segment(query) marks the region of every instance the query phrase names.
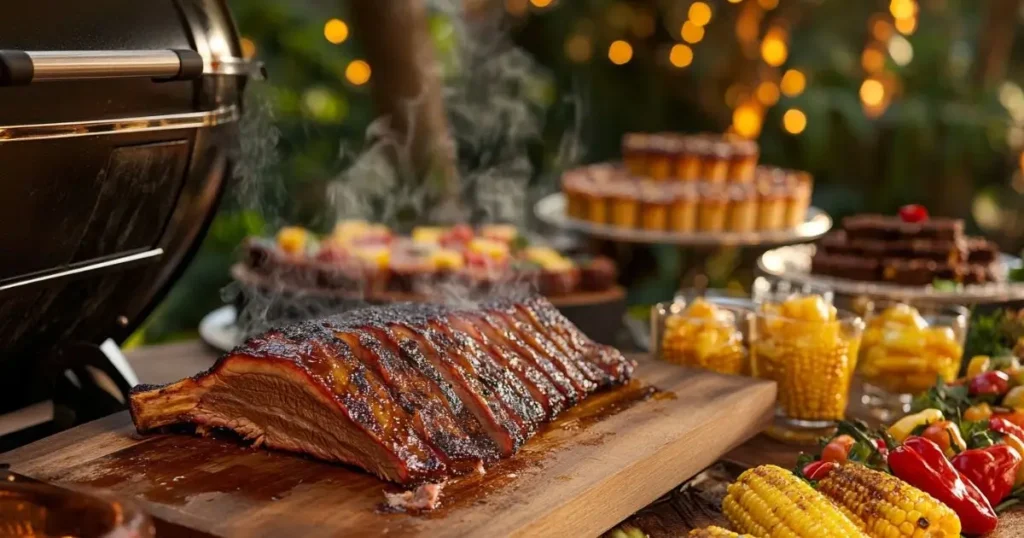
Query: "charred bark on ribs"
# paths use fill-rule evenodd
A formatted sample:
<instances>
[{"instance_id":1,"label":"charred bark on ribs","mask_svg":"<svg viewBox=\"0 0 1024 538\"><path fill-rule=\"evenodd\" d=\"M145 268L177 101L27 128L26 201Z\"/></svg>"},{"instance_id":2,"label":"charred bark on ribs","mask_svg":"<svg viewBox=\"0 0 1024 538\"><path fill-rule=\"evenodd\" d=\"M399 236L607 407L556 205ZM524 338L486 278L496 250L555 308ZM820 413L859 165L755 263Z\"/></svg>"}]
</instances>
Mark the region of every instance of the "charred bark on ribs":
<instances>
[{"instance_id":1,"label":"charred bark on ribs","mask_svg":"<svg viewBox=\"0 0 1024 538\"><path fill-rule=\"evenodd\" d=\"M404 484L438 480L480 469L486 464L511 455L547 421L596 390L623 383L631 376L634 366L615 349L592 342L542 297L493 300L474 308L408 304L369 309L298 324L256 336L220 359L209 372L162 387L140 386L131 395L131 414L139 432L182 423L230 429L262 445L358 466L386 480Z\"/></svg>"}]
</instances>

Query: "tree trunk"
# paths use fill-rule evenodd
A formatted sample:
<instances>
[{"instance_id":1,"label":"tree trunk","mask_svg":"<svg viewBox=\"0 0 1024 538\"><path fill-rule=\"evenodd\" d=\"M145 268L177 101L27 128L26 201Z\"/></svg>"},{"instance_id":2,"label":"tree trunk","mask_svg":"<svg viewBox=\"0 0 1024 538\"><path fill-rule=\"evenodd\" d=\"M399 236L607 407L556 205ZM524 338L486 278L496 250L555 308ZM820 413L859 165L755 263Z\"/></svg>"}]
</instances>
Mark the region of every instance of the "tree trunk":
<instances>
[{"instance_id":1,"label":"tree trunk","mask_svg":"<svg viewBox=\"0 0 1024 538\"><path fill-rule=\"evenodd\" d=\"M428 31L427 13L423 0L356 0L349 3L350 12L372 70L372 93L378 113L391 117L391 127L408 148L409 167L417 180L433 182L430 187L440 198L439 205L457 212L460 192L455 150L448 128L435 55Z\"/></svg>"}]
</instances>

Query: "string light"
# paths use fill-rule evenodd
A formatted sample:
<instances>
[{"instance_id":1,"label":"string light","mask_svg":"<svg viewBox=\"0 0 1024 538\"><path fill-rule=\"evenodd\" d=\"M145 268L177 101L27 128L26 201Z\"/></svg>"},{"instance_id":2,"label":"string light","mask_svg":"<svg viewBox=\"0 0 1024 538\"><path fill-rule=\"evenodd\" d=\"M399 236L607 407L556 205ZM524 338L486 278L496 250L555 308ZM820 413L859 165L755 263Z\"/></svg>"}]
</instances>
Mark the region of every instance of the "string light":
<instances>
[{"instance_id":1,"label":"string light","mask_svg":"<svg viewBox=\"0 0 1024 538\"><path fill-rule=\"evenodd\" d=\"M917 25L917 21L916 17L907 17L905 18L897 18L894 22L896 29L901 33L905 35L911 35L916 29Z\"/></svg>"},{"instance_id":2,"label":"string light","mask_svg":"<svg viewBox=\"0 0 1024 538\"><path fill-rule=\"evenodd\" d=\"M617 65L623 65L627 63L632 59L633 53L633 48L629 43L623 40L615 40L609 47L608 56L611 62Z\"/></svg>"},{"instance_id":3,"label":"string light","mask_svg":"<svg viewBox=\"0 0 1024 538\"><path fill-rule=\"evenodd\" d=\"M684 68L688 66L692 63L694 55L692 48L684 44L675 44L670 51L669 58L672 65L678 68Z\"/></svg>"},{"instance_id":4,"label":"string light","mask_svg":"<svg viewBox=\"0 0 1024 538\"><path fill-rule=\"evenodd\" d=\"M804 90L806 86L806 77L801 71L794 69L789 69L784 74L781 80L781 90L786 96L793 97L801 94Z\"/></svg>"},{"instance_id":5,"label":"string light","mask_svg":"<svg viewBox=\"0 0 1024 538\"><path fill-rule=\"evenodd\" d=\"M785 42L785 32L777 28L769 31L766 35L761 46L761 54L765 62L769 65L776 67L781 66L786 60L788 56L788 48Z\"/></svg>"},{"instance_id":6,"label":"string light","mask_svg":"<svg viewBox=\"0 0 1024 538\"><path fill-rule=\"evenodd\" d=\"M632 30L637 37L644 38L649 37L654 34L656 24L655 19L650 13L645 11L636 14L633 18L632 23Z\"/></svg>"},{"instance_id":7,"label":"string light","mask_svg":"<svg viewBox=\"0 0 1024 538\"><path fill-rule=\"evenodd\" d=\"M244 59L250 59L255 57L257 51L257 47L255 43L252 39L245 37L241 38L241 46Z\"/></svg>"},{"instance_id":8,"label":"string light","mask_svg":"<svg viewBox=\"0 0 1024 538\"><path fill-rule=\"evenodd\" d=\"M915 0L891 0L890 5L890 12L895 19L902 19L914 17L917 10L917 6Z\"/></svg>"},{"instance_id":9,"label":"string light","mask_svg":"<svg viewBox=\"0 0 1024 538\"><path fill-rule=\"evenodd\" d=\"M877 107L883 104L885 93L884 85L878 79L869 78L864 81L861 86L859 92L860 97L863 103L870 107Z\"/></svg>"},{"instance_id":10,"label":"string light","mask_svg":"<svg viewBox=\"0 0 1024 538\"><path fill-rule=\"evenodd\" d=\"M884 15L877 15L877 17L871 25L871 32L873 37L878 41L885 42L891 37L894 31L892 24L885 20Z\"/></svg>"},{"instance_id":11,"label":"string light","mask_svg":"<svg viewBox=\"0 0 1024 538\"><path fill-rule=\"evenodd\" d=\"M583 63L589 61L592 56L592 44L589 37L581 34L576 34L568 38L565 43L565 52L567 57L572 61L578 63Z\"/></svg>"},{"instance_id":12,"label":"string light","mask_svg":"<svg viewBox=\"0 0 1024 538\"><path fill-rule=\"evenodd\" d=\"M324 36L331 44L340 44L347 40L349 36L349 29L347 24L344 21L334 18L327 21L324 27Z\"/></svg>"},{"instance_id":13,"label":"string light","mask_svg":"<svg viewBox=\"0 0 1024 538\"><path fill-rule=\"evenodd\" d=\"M756 105L747 103L740 106L735 109L733 115L733 127L737 134L746 138L756 138L760 132L762 120L760 112Z\"/></svg>"},{"instance_id":14,"label":"string light","mask_svg":"<svg viewBox=\"0 0 1024 538\"><path fill-rule=\"evenodd\" d=\"M372 71L370 65L366 62L362 60L354 60L347 65L345 72L345 76L348 81L354 85L362 85L370 80Z\"/></svg>"},{"instance_id":15,"label":"string light","mask_svg":"<svg viewBox=\"0 0 1024 538\"><path fill-rule=\"evenodd\" d=\"M542 9L547 7L553 3L553 0L530 0L530 3L536 7Z\"/></svg>"},{"instance_id":16,"label":"string light","mask_svg":"<svg viewBox=\"0 0 1024 538\"><path fill-rule=\"evenodd\" d=\"M738 3L742 2L742 0L728 0L729 3Z\"/></svg>"},{"instance_id":17,"label":"string light","mask_svg":"<svg viewBox=\"0 0 1024 538\"><path fill-rule=\"evenodd\" d=\"M779 5L779 0L758 0L758 5L765 10L768 11L775 9Z\"/></svg>"},{"instance_id":18,"label":"string light","mask_svg":"<svg viewBox=\"0 0 1024 538\"><path fill-rule=\"evenodd\" d=\"M805 130L807 123L806 115L800 110L795 108L787 110L783 116L783 126L786 131L791 134L799 134Z\"/></svg>"},{"instance_id":19,"label":"string light","mask_svg":"<svg viewBox=\"0 0 1024 538\"><path fill-rule=\"evenodd\" d=\"M688 17L690 21L699 26L704 26L708 24L712 17L712 11L709 5L701 1L693 3L690 7L688 13Z\"/></svg>"},{"instance_id":20,"label":"string light","mask_svg":"<svg viewBox=\"0 0 1024 538\"><path fill-rule=\"evenodd\" d=\"M684 41L694 44L699 42L703 39L705 31L703 27L698 25L693 22L688 20L682 25L681 32L681 36Z\"/></svg>"},{"instance_id":21,"label":"string light","mask_svg":"<svg viewBox=\"0 0 1024 538\"><path fill-rule=\"evenodd\" d=\"M755 92L758 101L767 106L772 106L776 104L780 97L780 93L779 86L771 81L765 81L759 84Z\"/></svg>"},{"instance_id":22,"label":"string light","mask_svg":"<svg viewBox=\"0 0 1024 538\"><path fill-rule=\"evenodd\" d=\"M889 53L895 63L900 66L906 66L913 60L913 47L906 38L896 35L889 41L888 48Z\"/></svg>"},{"instance_id":23,"label":"string light","mask_svg":"<svg viewBox=\"0 0 1024 538\"><path fill-rule=\"evenodd\" d=\"M861 62L863 70L870 74L878 73L880 71L884 68L885 60L884 53L875 46L869 46L862 52Z\"/></svg>"}]
</instances>

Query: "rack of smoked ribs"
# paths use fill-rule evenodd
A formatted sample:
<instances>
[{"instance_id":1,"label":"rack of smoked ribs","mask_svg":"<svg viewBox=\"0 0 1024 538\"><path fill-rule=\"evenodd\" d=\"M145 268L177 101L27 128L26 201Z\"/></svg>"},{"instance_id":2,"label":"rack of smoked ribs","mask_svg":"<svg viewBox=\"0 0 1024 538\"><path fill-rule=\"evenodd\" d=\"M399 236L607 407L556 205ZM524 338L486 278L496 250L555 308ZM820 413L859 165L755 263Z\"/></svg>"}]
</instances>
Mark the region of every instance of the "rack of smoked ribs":
<instances>
[{"instance_id":1,"label":"rack of smoked ribs","mask_svg":"<svg viewBox=\"0 0 1024 538\"><path fill-rule=\"evenodd\" d=\"M981 237L969 237L964 232L964 223L961 219L943 218L929 218L925 208L914 205L902 208L898 217L873 214L855 215L842 220L842 229L825 236L817 244L811 267L812 273L854 280L880 282L909 286L924 286L939 281L951 281L963 284L981 284L997 280L995 266L999 256L999 249L995 244Z\"/></svg>"},{"instance_id":2,"label":"rack of smoked ribs","mask_svg":"<svg viewBox=\"0 0 1024 538\"><path fill-rule=\"evenodd\" d=\"M359 220L346 220L338 223L330 234L319 236L301 227L283 227L275 237L252 237L245 242L243 264L250 271L275 284L304 289L356 294L361 297L385 299L396 296L429 295L441 285L455 285L474 291L484 292L507 283L531 283L543 296L554 297L582 292L597 292L609 290L615 286L618 271L613 261L605 257L567 256L545 246L528 244L513 225L486 225L475 229L465 225L450 227L415 227L410 235L399 235L386 226Z\"/></svg>"}]
</instances>

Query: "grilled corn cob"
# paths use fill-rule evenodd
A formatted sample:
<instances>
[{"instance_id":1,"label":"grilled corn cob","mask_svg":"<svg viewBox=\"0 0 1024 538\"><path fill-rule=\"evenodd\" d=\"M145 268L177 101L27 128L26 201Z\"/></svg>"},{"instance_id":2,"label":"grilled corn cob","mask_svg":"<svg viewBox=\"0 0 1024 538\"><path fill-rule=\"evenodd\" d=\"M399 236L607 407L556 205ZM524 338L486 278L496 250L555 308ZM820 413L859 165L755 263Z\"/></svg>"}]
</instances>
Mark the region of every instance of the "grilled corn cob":
<instances>
[{"instance_id":1,"label":"grilled corn cob","mask_svg":"<svg viewBox=\"0 0 1024 538\"><path fill-rule=\"evenodd\" d=\"M723 528L715 526L711 526L701 529L694 529L689 533L688 538L754 538L752 535L746 534L741 535Z\"/></svg>"},{"instance_id":2,"label":"grilled corn cob","mask_svg":"<svg viewBox=\"0 0 1024 538\"><path fill-rule=\"evenodd\" d=\"M723 510L735 530L764 538L866 537L852 521L827 499L806 483L785 469L772 465L763 465L745 471L729 488L723 503Z\"/></svg>"},{"instance_id":3,"label":"grilled corn cob","mask_svg":"<svg viewBox=\"0 0 1024 538\"><path fill-rule=\"evenodd\" d=\"M836 468L819 480L817 486L818 490L836 505L855 522L861 524L861 529L874 538L918 537L937 537L954 538L960 535L961 525L957 515L949 508L929 495L893 476L873 470L858 464L847 464Z\"/></svg>"}]
</instances>

